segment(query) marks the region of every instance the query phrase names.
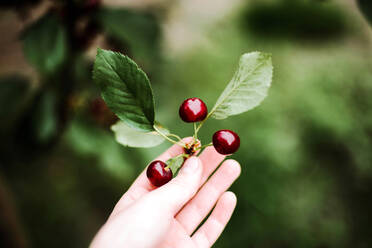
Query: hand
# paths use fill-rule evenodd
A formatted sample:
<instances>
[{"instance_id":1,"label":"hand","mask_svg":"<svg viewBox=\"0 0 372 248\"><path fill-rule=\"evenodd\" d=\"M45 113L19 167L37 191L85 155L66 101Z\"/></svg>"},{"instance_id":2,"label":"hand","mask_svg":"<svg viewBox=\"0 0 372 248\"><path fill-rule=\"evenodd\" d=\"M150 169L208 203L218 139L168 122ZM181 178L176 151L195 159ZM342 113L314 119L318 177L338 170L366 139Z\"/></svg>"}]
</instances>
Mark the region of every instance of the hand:
<instances>
[{"instance_id":1,"label":"hand","mask_svg":"<svg viewBox=\"0 0 372 248\"><path fill-rule=\"evenodd\" d=\"M146 171L142 172L129 189L122 197L116 205L108 220L95 237L90 247L95 248L201 248L211 247L220 235L231 217L236 204L236 196L231 192L225 192L240 174L240 165L234 160L227 160L217 169L218 165L224 160L225 156L221 155L212 147L207 147L198 158L194 156L187 159L178 175L168 183L158 188L151 185L146 176ZM176 144L156 159L164 161L183 152L183 148ZM194 233L195 230L215 205L214 210L203 225ZM192 138L185 138L185 143ZM216 169L216 172L209 178L209 177Z\"/></svg>"}]
</instances>

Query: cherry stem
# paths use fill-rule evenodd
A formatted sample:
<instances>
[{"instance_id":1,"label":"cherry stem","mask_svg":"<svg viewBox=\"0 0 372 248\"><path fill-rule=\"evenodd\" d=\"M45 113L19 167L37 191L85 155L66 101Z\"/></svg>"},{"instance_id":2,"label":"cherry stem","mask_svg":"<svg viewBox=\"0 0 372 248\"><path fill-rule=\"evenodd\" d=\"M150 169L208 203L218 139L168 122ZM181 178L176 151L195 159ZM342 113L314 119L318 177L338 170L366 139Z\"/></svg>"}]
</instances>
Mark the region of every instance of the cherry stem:
<instances>
[{"instance_id":1,"label":"cherry stem","mask_svg":"<svg viewBox=\"0 0 372 248\"><path fill-rule=\"evenodd\" d=\"M168 136L169 138L169 136L177 138L179 141L183 141L182 140L178 135L174 134L169 134L165 135Z\"/></svg>"},{"instance_id":2,"label":"cherry stem","mask_svg":"<svg viewBox=\"0 0 372 248\"><path fill-rule=\"evenodd\" d=\"M155 124L154 126L153 126L156 132L165 139L174 144L181 145L179 146L185 147L185 144L182 143L174 140L170 138L159 130L156 126Z\"/></svg>"},{"instance_id":3,"label":"cherry stem","mask_svg":"<svg viewBox=\"0 0 372 248\"><path fill-rule=\"evenodd\" d=\"M197 136L198 131L197 133L197 127L195 122L193 123L194 129L194 140L197 140L198 138L198 134Z\"/></svg>"},{"instance_id":4,"label":"cherry stem","mask_svg":"<svg viewBox=\"0 0 372 248\"><path fill-rule=\"evenodd\" d=\"M201 146L196 149L197 150L195 151L200 150L209 146L212 146L213 144L214 143L209 143L209 144Z\"/></svg>"},{"instance_id":5,"label":"cherry stem","mask_svg":"<svg viewBox=\"0 0 372 248\"><path fill-rule=\"evenodd\" d=\"M203 125L206 120L211 116L214 111L213 109L212 112L208 113L208 114L204 120L202 120L196 128L195 131L196 136L198 132Z\"/></svg>"}]
</instances>

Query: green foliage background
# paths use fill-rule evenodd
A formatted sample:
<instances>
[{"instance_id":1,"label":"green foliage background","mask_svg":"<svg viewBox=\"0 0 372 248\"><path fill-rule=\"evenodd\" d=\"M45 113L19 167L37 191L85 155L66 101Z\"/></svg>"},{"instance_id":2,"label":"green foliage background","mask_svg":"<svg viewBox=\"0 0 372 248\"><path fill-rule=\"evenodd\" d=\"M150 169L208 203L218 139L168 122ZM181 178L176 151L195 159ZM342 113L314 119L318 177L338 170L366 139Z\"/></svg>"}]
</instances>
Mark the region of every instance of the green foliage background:
<instances>
[{"instance_id":1,"label":"green foliage background","mask_svg":"<svg viewBox=\"0 0 372 248\"><path fill-rule=\"evenodd\" d=\"M157 118L175 133L184 136L192 134L192 126L184 123L178 117L178 105L187 97L201 97L210 108L231 78L241 53L259 50L273 54L274 80L267 99L257 108L247 113L220 121L210 119L199 133L204 144L210 142L212 134L218 129L229 128L239 133L242 142L240 150L232 156L242 164L242 175L231 188L238 196L237 209L224 233L214 247L222 248L233 247L307 247L311 248L346 247L364 248L372 245L371 225L372 209L372 56L371 29L358 12L339 1L300 1L278 0L261 2L247 1L246 5L208 28L203 35L208 42L198 43L183 54L172 54L162 41L161 19L156 10L136 11L129 9L101 9L92 14L92 20L103 20L101 26L109 48L118 50L132 57L148 74L154 90ZM52 62L33 65L40 70L40 87L30 87L29 80L18 75L2 75L0 86L1 142L0 153L0 186L6 194L0 194L2 206L8 201L16 216L21 235L26 241L25 247L86 247L99 227L103 224L115 203L134 179L152 159L169 146L165 143L157 148L145 149L125 148L116 143L107 123L106 111L91 111L90 102L98 96L98 92L91 80L91 59L67 37L59 48L53 48L54 41L49 36L47 47L57 53ZM5 217L0 220L6 247L11 231ZM68 33L68 27L54 30L63 38ZM39 63L42 54L38 53L29 61ZM120 28L121 20L132 28ZM34 56L27 44L24 52ZM42 40L42 31L38 28L38 34ZM315 9L318 17L312 18Z\"/></svg>"}]
</instances>

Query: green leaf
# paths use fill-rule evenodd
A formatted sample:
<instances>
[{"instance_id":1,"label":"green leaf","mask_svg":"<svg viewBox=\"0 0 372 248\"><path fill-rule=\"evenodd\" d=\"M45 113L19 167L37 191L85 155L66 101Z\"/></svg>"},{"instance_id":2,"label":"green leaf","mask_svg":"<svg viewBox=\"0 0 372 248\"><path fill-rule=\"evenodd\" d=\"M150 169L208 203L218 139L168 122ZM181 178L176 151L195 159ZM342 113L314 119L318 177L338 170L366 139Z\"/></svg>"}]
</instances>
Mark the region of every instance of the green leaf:
<instances>
[{"instance_id":1,"label":"green leaf","mask_svg":"<svg viewBox=\"0 0 372 248\"><path fill-rule=\"evenodd\" d=\"M180 155L172 158L171 158L166 161L167 166L168 165L172 172L174 178L176 176L179 170L182 166L185 160L183 154Z\"/></svg>"},{"instance_id":2,"label":"green leaf","mask_svg":"<svg viewBox=\"0 0 372 248\"><path fill-rule=\"evenodd\" d=\"M93 71L93 79L100 89L102 97L110 109L123 121L131 127L140 131L153 131L154 120L155 116L154 109L154 101L151 86L148 78L144 72L137 66L137 64L128 57L116 52L106 51L108 50L98 49Z\"/></svg>"},{"instance_id":3,"label":"green leaf","mask_svg":"<svg viewBox=\"0 0 372 248\"><path fill-rule=\"evenodd\" d=\"M122 121L118 121L117 123L111 126L112 131L114 131L116 140L119 143L125 146L134 147L153 147L161 144L165 139L155 131L147 132L143 132L135 130L127 125ZM160 126L157 126L163 134L169 134L168 130Z\"/></svg>"},{"instance_id":4,"label":"green leaf","mask_svg":"<svg viewBox=\"0 0 372 248\"><path fill-rule=\"evenodd\" d=\"M218 99L210 114L210 116L216 119L224 119L232 115L236 115L247 111L259 105L267 95L268 90L271 84L273 69L271 59L271 55L269 54L258 52L254 52L250 53L247 53L241 56L238 69L232 79Z\"/></svg>"},{"instance_id":5,"label":"green leaf","mask_svg":"<svg viewBox=\"0 0 372 248\"><path fill-rule=\"evenodd\" d=\"M47 74L53 74L63 63L67 56L67 41L65 29L63 27L56 18L50 15L46 15L28 28L23 35L23 48L26 59L42 73Z\"/></svg>"}]
</instances>

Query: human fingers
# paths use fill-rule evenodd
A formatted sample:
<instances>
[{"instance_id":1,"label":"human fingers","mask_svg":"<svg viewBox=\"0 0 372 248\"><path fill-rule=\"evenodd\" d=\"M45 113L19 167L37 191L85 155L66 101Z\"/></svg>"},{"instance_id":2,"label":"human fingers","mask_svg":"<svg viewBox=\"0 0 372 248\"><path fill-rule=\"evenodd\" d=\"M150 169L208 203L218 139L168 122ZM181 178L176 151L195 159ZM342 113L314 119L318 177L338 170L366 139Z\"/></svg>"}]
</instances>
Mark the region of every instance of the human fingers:
<instances>
[{"instance_id":1,"label":"human fingers","mask_svg":"<svg viewBox=\"0 0 372 248\"><path fill-rule=\"evenodd\" d=\"M190 236L198 226L208 214L214 206L216 202L220 197L240 175L241 168L238 162L234 160L226 160L213 175L203 186L198 193L194 196L192 200L187 203L181 211L177 214L176 219L184 228Z\"/></svg>"},{"instance_id":2,"label":"human fingers","mask_svg":"<svg viewBox=\"0 0 372 248\"><path fill-rule=\"evenodd\" d=\"M215 242L221 234L228 222L235 208L237 200L235 194L231 192L225 192L220 198L217 203L216 206L209 217L206 221L196 232L192 237L192 239L198 248L210 248Z\"/></svg>"},{"instance_id":3,"label":"human fingers","mask_svg":"<svg viewBox=\"0 0 372 248\"><path fill-rule=\"evenodd\" d=\"M203 164L203 172L201 181L201 185L205 183L208 178L225 158L226 156L218 153L213 146L209 146L201 153L199 157L201 160Z\"/></svg>"}]
</instances>

